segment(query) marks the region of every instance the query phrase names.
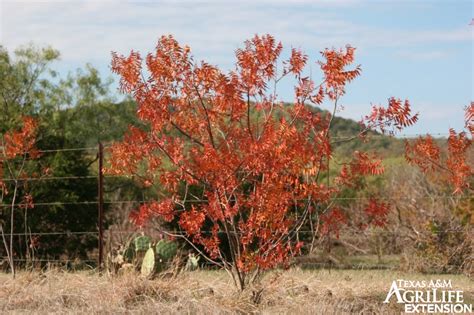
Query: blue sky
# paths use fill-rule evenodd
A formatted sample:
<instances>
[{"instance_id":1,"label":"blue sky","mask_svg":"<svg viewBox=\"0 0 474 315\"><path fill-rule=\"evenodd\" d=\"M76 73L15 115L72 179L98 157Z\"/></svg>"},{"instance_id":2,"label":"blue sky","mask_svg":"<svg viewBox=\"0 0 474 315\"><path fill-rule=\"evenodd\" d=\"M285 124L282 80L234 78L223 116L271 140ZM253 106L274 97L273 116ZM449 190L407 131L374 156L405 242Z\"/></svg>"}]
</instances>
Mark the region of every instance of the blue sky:
<instances>
[{"instance_id":1,"label":"blue sky","mask_svg":"<svg viewBox=\"0 0 474 315\"><path fill-rule=\"evenodd\" d=\"M103 0L87 1L76 0L62 1L24 1L0 0L0 43L10 50L30 42L41 45L51 45L62 53L61 61L54 65L63 75L89 62L107 76L111 76L109 68L111 50L125 54L134 49L146 54L152 50L158 37L163 34L172 34L182 43L190 46L197 60L204 59L227 70L233 67L235 49L256 33L269 33L282 42L287 51L292 47L302 48L310 57L314 78L319 75L315 62L319 57L319 52L326 47L341 47L349 43L357 48L356 61L362 65L362 75L347 88L347 94L342 101L344 108L338 115L358 119L369 112L371 103L384 105L390 96L410 99L415 111L420 111L420 121L416 126L406 130L406 134L425 133L447 133L449 128L461 129L463 125L463 109L473 98L473 26L468 26L474 16L472 2L462 0L416 1L306 0L240 1L107 1ZM279 88L279 95L283 100L293 101L292 86L286 81Z\"/></svg>"}]
</instances>

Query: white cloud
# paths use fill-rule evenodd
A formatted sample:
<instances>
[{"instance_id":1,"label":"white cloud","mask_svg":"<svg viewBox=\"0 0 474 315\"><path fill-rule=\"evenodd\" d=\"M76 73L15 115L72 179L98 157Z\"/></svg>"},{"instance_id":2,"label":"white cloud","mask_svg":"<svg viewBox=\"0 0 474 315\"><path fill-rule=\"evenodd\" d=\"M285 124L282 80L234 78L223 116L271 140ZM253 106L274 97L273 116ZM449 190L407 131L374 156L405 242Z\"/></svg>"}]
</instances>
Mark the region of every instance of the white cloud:
<instances>
[{"instance_id":1,"label":"white cloud","mask_svg":"<svg viewBox=\"0 0 474 315\"><path fill-rule=\"evenodd\" d=\"M451 52L447 50L442 51L440 50L428 50L424 51L408 50L401 50L397 52L396 51L396 55L400 57L410 59L408 60L421 61L428 61L445 58L449 56Z\"/></svg>"},{"instance_id":2,"label":"white cloud","mask_svg":"<svg viewBox=\"0 0 474 315\"><path fill-rule=\"evenodd\" d=\"M287 45L301 46L308 52L314 53L327 46L341 46L350 43L365 50L375 47L394 47L435 42L448 42L472 40L472 33L468 27L448 30L420 31L409 31L377 29L354 23L327 11L309 10L288 11L293 5L310 4L324 6L351 6L359 4L357 0L317 1L300 0L288 1L271 1L272 6L265 6L269 1L256 1L234 2L211 1L203 2L181 1L173 2L167 1L19 1L4 0L0 36L1 43L11 49L32 40L38 43L48 43L61 51L64 60L83 61L107 61L110 57L110 51L114 50L125 53L133 48L145 52L152 49L158 36L162 34L172 33L182 42L190 45L200 58L205 58L214 63L225 63L242 41L252 36L255 32L272 34Z\"/></svg>"},{"instance_id":3,"label":"white cloud","mask_svg":"<svg viewBox=\"0 0 474 315\"><path fill-rule=\"evenodd\" d=\"M344 13L350 13L352 8L358 8L362 1L356 0L287 0L195 1L178 1L74 0L24 1L0 0L0 43L11 50L30 41L40 44L50 44L62 53L63 62L80 65L90 61L95 65L108 65L111 50L126 54L133 48L145 54L153 49L158 37L163 34L173 34L181 43L190 45L197 59L203 59L226 68L231 68L234 50L255 33L271 33L286 46L301 47L314 58L319 57L318 52L326 47L343 46L348 43L357 47L359 57L373 50L380 52L382 48L389 48L392 57L429 61L447 57L454 51L453 44L473 41L473 30L466 23L458 27L426 29L412 29L373 27L363 21L356 22ZM419 126L435 127L446 131L448 121L457 123L461 120L453 112L462 113L462 108L454 111L442 104L413 102L415 109L423 114ZM358 120L370 110L370 104L348 105L340 115ZM441 44L442 48L429 50L425 47ZM358 97L356 102L366 98Z\"/></svg>"}]
</instances>

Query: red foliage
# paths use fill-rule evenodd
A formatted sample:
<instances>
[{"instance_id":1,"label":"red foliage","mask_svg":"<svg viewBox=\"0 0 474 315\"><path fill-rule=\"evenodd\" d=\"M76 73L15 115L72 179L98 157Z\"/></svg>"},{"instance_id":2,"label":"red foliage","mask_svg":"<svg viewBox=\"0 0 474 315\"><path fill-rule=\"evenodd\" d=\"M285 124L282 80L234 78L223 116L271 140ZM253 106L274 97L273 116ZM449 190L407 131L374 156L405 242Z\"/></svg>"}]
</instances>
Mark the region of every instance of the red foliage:
<instances>
[{"instance_id":1,"label":"red foliage","mask_svg":"<svg viewBox=\"0 0 474 315\"><path fill-rule=\"evenodd\" d=\"M418 113L411 115L411 108L408 100L402 101L393 97L389 98L387 108L379 106L373 106L371 114L365 117L364 121L362 122L368 129L377 130L385 134L387 130L392 134L403 129L403 128L411 126L417 122L418 118Z\"/></svg>"},{"instance_id":2,"label":"red foliage","mask_svg":"<svg viewBox=\"0 0 474 315\"><path fill-rule=\"evenodd\" d=\"M430 135L425 136L427 137L419 137L412 146L408 141L405 144L406 150L405 155L408 162L418 165L424 172L435 169L440 160L440 149L435 143Z\"/></svg>"},{"instance_id":3,"label":"red foliage","mask_svg":"<svg viewBox=\"0 0 474 315\"><path fill-rule=\"evenodd\" d=\"M474 102L471 102L469 106L466 107L465 112L466 110L465 117L466 124L465 126L467 130L471 133L471 137L474 137Z\"/></svg>"},{"instance_id":4,"label":"red foliage","mask_svg":"<svg viewBox=\"0 0 474 315\"><path fill-rule=\"evenodd\" d=\"M286 71L289 71L295 75L297 76L300 75L306 64L308 57L307 55L306 55L301 51L293 48L291 52L291 56L289 60L290 68Z\"/></svg>"},{"instance_id":5,"label":"red foliage","mask_svg":"<svg viewBox=\"0 0 474 315\"><path fill-rule=\"evenodd\" d=\"M364 210L367 215L369 219L369 224L371 224L375 226L382 227L386 225L387 221L387 216L389 212L390 206L386 203L380 202L374 198L371 198L368 204Z\"/></svg>"},{"instance_id":6,"label":"red foliage","mask_svg":"<svg viewBox=\"0 0 474 315\"><path fill-rule=\"evenodd\" d=\"M334 208L327 212L321 215L321 219L322 223L320 233L322 235L329 235L330 233L334 233L338 239L339 235L341 226L347 224L347 219L343 212L338 208Z\"/></svg>"},{"instance_id":7,"label":"red foliage","mask_svg":"<svg viewBox=\"0 0 474 315\"><path fill-rule=\"evenodd\" d=\"M16 157L21 155L28 154L33 157L36 157L38 153L34 147L35 141L35 137L37 125L36 121L32 117L25 116L22 120L22 127L20 130L7 132L4 136L4 141L5 159L12 159Z\"/></svg>"},{"instance_id":8,"label":"red foliage","mask_svg":"<svg viewBox=\"0 0 474 315\"><path fill-rule=\"evenodd\" d=\"M14 258L18 255L14 252L13 243L13 239L15 223L15 214L17 208L24 209L25 213L29 209L34 208L32 195L27 192L28 185L25 179L29 176L36 176L35 173L30 174L25 169L27 159L33 159L38 157L39 153L35 147L37 126L37 122L31 117L25 116L22 119L22 126L17 130L12 130L8 131L4 134L0 134L0 203L4 203L3 198L9 194L8 188L12 188L13 192L11 199L8 203L11 205L9 216L10 225L8 231L10 234L9 242L6 241L5 234L5 230L2 223L0 228L3 239L3 243L11 272L15 275L15 267ZM8 186L5 180L4 175L5 169L9 180ZM32 240L30 247L38 246Z\"/></svg>"},{"instance_id":9,"label":"red foliage","mask_svg":"<svg viewBox=\"0 0 474 315\"><path fill-rule=\"evenodd\" d=\"M142 130L132 127L122 143L112 146L111 172L138 175L147 185L160 184L170 196L164 203L154 203L141 206L138 212L134 212L133 219L140 224L147 222L152 215L158 215L168 221L176 218L185 235L194 242L203 246L212 259L219 259L228 267L229 260L238 273L260 268L265 269L284 263L301 249L302 244L293 238L295 229L307 220L313 204L326 202L340 191L340 187L321 183L320 175L327 167L327 160L331 159L332 149L330 143L331 116L314 112L305 102L319 105L326 99L335 103L345 92L345 85L360 74L360 66L347 70L353 61L355 49L349 46L344 50L325 49L322 53L323 60L319 62L324 78L318 86L309 78L301 76L308 58L303 52L293 49L290 57L279 72L277 63L283 47L269 35L254 37L236 52L236 69L227 74L204 62L195 63L190 55L190 49L179 45L170 35L159 38L155 53L146 55L147 78L141 71L141 56L134 51L127 58L113 53L112 70L121 76L121 89L133 95L138 105L137 117L148 126ZM359 176L376 175L383 173L381 162L365 152L355 152L353 161L346 166L340 180L349 185ZM387 109L378 108L373 117L373 127L382 128L390 123L402 127L417 121L410 114L408 101L403 107L394 98ZM295 106L289 106L277 101L274 87L281 78L290 74L295 76ZM323 233L334 231L346 220L340 210L333 209L323 216ZM199 186L204 190L201 198L187 193L184 200L182 187ZM220 247L221 242L227 243L231 256L226 258ZM303 212L302 218L295 218L295 210ZM212 228L211 236L201 230Z\"/></svg>"},{"instance_id":10,"label":"red foliage","mask_svg":"<svg viewBox=\"0 0 474 315\"><path fill-rule=\"evenodd\" d=\"M472 139L467 138L466 133L462 131L458 134L451 128L448 140L448 157L446 161L446 167L451 173L449 180L455 188L454 193L462 192L463 189L469 189L470 187L469 179L471 179L474 174L474 169L466 162L468 149L472 144Z\"/></svg>"},{"instance_id":11,"label":"red foliage","mask_svg":"<svg viewBox=\"0 0 474 315\"><path fill-rule=\"evenodd\" d=\"M20 208L25 209L33 209L34 207L33 198L31 194L27 193L25 193L20 204Z\"/></svg>"},{"instance_id":12,"label":"red foliage","mask_svg":"<svg viewBox=\"0 0 474 315\"><path fill-rule=\"evenodd\" d=\"M25 115L22 119L22 126L19 130L6 132L1 139L0 148L0 188L5 194L8 193L6 184L2 181L4 168L4 165L10 160L20 157L26 158L27 155L31 158L37 158L39 154L34 145L36 140L37 122L32 118ZM31 207L31 200L27 199L27 207ZM19 177L26 175L22 172L15 174Z\"/></svg>"},{"instance_id":13,"label":"red foliage","mask_svg":"<svg viewBox=\"0 0 474 315\"><path fill-rule=\"evenodd\" d=\"M199 235L201 231L201 228L205 220L205 213L201 211L198 211L193 207L192 211L184 212L181 214L179 222L181 227L185 230L188 235Z\"/></svg>"},{"instance_id":14,"label":"red foliage","mask_svg":"<svg viewBox=\"0 0 474 315\"><path fill-rule=\"evenodd\" d=\"M353 186L353 183L359 178L364 176L373 175L380 175L384 173L384 168L382 164L382 160L378 159L375 155L370 155L365 152L354 151L354 156L351 162L342 166L341 171L339 175L335 180L337 184L349 186Z\"/></svg>"},{"instance_id":15,"label":"red foliage","mask_svg":"<svg viewBox=\"0 0 474 315\"><path fill-rule=\"evenodd\" d=\"M124 92L130 93L136 86L140 79L140 72L142 59L138 53L132 51L128 57L120 56L115 53L112 53L112 71L116 72L120 70L120 71L124 71L120 81L120 89Z\"/></svg>"},{"instance_id":16,"label":"red foliage","mask_svg":"<svg viewBox=\"0 0 474 315\"><path fill-rule=\"evenodd\" d=\"M351 64L354 60L354 56L355 48L348 45L345 52L342 49L338 51L333 49L327 49L322 52L323 57L326 59L326 62L318 62L325 75L325 92L329 97L330 99L334 100L345 94L345 85L360 75L361 69L359 65L355 69L349 70L345 70L345 67Z\"/></svg>"},{"instance_id":17,"label":"red foliage","mask_svg":"<svg viewBox=\"0 0 474 315\"><path fill-rule=\"evenodd\" d=\"M406 140L406 158L409 163L416 165L424 172L439 172L444 174L445 181L449 182L454 188L454 193L461 193L465 190L469 191L472 190L469 182L474 174L474 168L468 164L468 157L470 148L472 144L473 114L473 103L466 108L466 128L471 132L471 139L465 131L458 133L451 128L449 132L447 157L443 159L441 155L441 150L438 145L434 142L432 136L420 137L412 144Z\"/></svg>"},{"instance_id":18,"label":"red foliage","mask_svg":"<svg viewBox=\"0 0 474 315\"><path fill-rule=\"evenodd\" d=\"M155 216L159 216L163 217L167 221L171 221L174 217L174 204L171 199L167 199L161 202L157 202L153 201L153 202L142 204L139 209L139 210L130 214L130 220L138 226L143 226L151 217Z\"/></svg>"}]
</instances>

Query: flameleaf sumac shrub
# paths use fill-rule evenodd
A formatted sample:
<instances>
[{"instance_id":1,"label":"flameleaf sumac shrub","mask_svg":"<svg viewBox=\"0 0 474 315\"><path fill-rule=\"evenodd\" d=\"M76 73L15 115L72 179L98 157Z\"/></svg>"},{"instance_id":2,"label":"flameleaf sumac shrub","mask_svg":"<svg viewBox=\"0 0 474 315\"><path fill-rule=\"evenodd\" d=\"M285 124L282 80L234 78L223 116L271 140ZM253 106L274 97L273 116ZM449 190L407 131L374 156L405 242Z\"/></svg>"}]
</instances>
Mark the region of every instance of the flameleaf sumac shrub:
<instances>
[{"instance_id":1,"label":"flameleaf sumac shrub","mask_svg":"<svg viewBox=\"0 0 474 315\"><path fill-rule=\"evenodd\" d=\"M473 256L474 196L473 192L474 184L474 152L472 147L474 132L474 102L466 107L465 117L466 119L465 130L458 132L450 128L446 148L441 147L432 137L428 135L406 143L406 159L412 164L417 166L424 173L430 185L436 185L444 187L444 194L452 192L453 196L443 203L439 202L430 209L442 208L438 211L430 211L426 214L412 215L412 219L406 224L412 232L412 254L407 261L407 266L418 270L432 272L458 272L463 271L471 275L474 271ZM433 195L437 191L431 187L428 191Z\"/></svg>"},{"instance_id":2,"label":"flameleaf sumac shrub","mask_svg":"<svg viewBox=\"0 0 474 315\"><path fill-rule=\"evenodd\" d=\"M283 46L269 35L255 36L236 52L236 70L225 73L211 64L194 61L187 46L180 46L172 36L164 36L159 39L155 51L144 58L133 50L128 57L113 53L112 70L120 76L120 88L124 92L132 95L138 106L137 115L146 128L131 127L122 142L113 145L110 172L136 175L144 185L166 191L162 199L144 204L130 216L140 226L157 216L169 222L176 221L181 229L171 234L184 238L195 247L203 250L202 255L210 261L228 271L241 290L263 270L286 264L291 257L299 252L303 244L295 237L297 231L310 220L323 221L322 230L330 230L344 221L344 214L329 202L343 186L356 186L361 176L375 175L383 173L381 161L368 152L353 152L353 157L343 165L341 173L330 181L322 180L332 153L330 131L334 115L348 83L360 74L360 66L353 66L355 48L348 46L343 49L326 49L321 52L322 60L317 62L322 72L321 81L317 83L303 75L308 58L302 51L292 48L289 60L279 60ZM369 130L394 132L414 123L418 115L411 115L409 102L390 97L388 107L375 106L361 125L360 136L366 136ZM277 84L282 80L294 80L295 88L294 104L289 106L278 100ZM382 222L387 210L385 205L380 207L374 198L366 213L374 219L370 222ZM319 106L329 102L333 113L311 111L311 106Z\"/></svg>"},{"instance_id":3,"label":"flameleaf sumac shrub","mask_svg":"<svg viewBox=\"0 0 474 315\"><path fill-rule=\"evenodd\" d=\"M35 146L36 142L37 124L36 120L28 116L24 116L21 120L21 127L13 128L4 133L0 133L0 235L3 245L0 249L0 260L7 259L12 275L15 276L15 259L20 256L14 245L15 224L17 216L21 217L27 223L28 210L34 207L32 197L28 190L28 183L23 179L35 175L30 172L29 165L32 159L38 158L39 154ZM27 256L31 255L27 245L25 249Z\"/></svg>"}]
</instances>

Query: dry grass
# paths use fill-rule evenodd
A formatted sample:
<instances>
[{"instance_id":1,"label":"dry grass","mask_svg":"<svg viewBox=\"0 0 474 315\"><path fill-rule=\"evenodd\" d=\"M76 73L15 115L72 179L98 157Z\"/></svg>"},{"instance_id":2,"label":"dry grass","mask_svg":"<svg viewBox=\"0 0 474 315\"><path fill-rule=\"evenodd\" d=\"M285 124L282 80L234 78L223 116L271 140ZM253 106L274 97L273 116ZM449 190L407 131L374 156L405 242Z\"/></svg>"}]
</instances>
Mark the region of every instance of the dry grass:
<instances>
[{"instance_id":1,"label":"dry grass","mask_svg":"<svg viewBox=\"0 0 474 315\"><path fill-rule=\"evenodd\" d=\"M429 275L409 274L392 271L332 270L319 270L305 271L296 269L283 272L274 272L267 274L259 287L250 288L242 293L236 292L225 273L217 271L199 271L182 274L174 279L145 280L131 273L119 276L99 275L93 272L67 273L55 270L39 273L20 273L14 281L9 275L0 274L0 313L53 313L122 314L126 313L195 314L245 314L249 313L268 314L343 314L351 313L362 314L399 314L401 309L395 304L382 304L383 300L393 279L427 280L434 279L451 279L454 286L463 290L468 298L472 301L474 294L474 282L460 275Z\"/></svg>"}]
</instances>

